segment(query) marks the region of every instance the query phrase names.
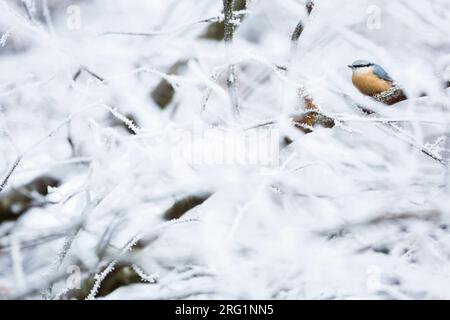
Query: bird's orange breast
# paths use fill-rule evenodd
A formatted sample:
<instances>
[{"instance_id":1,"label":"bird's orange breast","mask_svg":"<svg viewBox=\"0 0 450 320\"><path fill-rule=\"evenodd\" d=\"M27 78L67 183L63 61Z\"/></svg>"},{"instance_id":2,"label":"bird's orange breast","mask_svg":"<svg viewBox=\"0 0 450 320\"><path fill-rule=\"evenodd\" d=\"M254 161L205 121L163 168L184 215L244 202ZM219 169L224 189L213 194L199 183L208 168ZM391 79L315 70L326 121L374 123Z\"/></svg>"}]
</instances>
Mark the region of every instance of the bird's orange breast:
<instances>
[{"instance_id":1,"label":"bird's orange breast","mask_svg":"<svg viewBox=\"0 0 450 320\"><path fill-rule=\"evenodd\" d=\"M352 76L352 82L358 90L362 93L366 95L372 95L380 93L385 91L391 88L392 82L381 79L374 75L372 71L369 71L364 73L359 73L355 72Z\"/></svg>"}]
</instances>

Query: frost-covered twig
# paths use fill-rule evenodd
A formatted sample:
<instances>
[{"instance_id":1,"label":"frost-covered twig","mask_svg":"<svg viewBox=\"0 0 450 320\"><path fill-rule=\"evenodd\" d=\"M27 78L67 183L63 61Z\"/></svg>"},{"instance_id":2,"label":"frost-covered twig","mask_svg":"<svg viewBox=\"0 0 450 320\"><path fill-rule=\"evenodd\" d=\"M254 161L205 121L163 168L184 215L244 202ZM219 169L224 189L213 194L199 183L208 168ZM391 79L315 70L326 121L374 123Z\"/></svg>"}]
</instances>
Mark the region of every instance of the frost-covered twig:
<instances>
[{"instance_id":1,"label":"frost-covered twig","mask_svg":"<svg viewBox=\"0 0 450 320\"><path fill-rule=\"evenodd\" d=\"M98 273L94 276L95 282L89 294L85 299L86 300L94 300L96 295L97 295L103 281L104 281L108 274L115 270L114 269L118 261L116 260L112 260L108 265L101 273Z\"/></svg>"},{"instance_id":2,"label":"frost-covered twig","mask_svg":"<svg viewBox=\"0 0 450 320\"><path fill-rule=\"evenodd\" d=\"M12 28L8 30L0 37L0 47L4 47L6 45L7 41L9 38L11 34L13 28Z\"/></svg>"},{"instance_id":3,"label":"frost-covered twig","mask_svg":"<svg viewBox=\"0 0 450 320\"><path fill-rule=\"evenodd\" d=\"M372 97L376 100L380 102L388 105L392 105L405 100L408 99L404 91L399 85L394 83L394 85L389 89L385 91L378 94L373 95ZM450 87L450 83L446 83L443 88L447 88ZM419 96L423 97L427 96L427 93L423 93Z\"/></svg>"},{"instance_id":4,"label":"frost-covered twig","mask_svg":"<svg viewBox=\"0 0 450 320\"><path fill-rule=\"evenodd\" d=\"M408 135L395 123L389 122L385 122L383 123L377 124L378 127L386 132L386 129L393 133L398 138L407 143L414 148L419 150L426 155L436 161L443 165L446 165L447 161L437 154L425 146L421 145ZM341 95L347 103L361 111L367 114L377 114L370 107L362 106L356 102L348 95L343 93L336 92ZM397 89L393 89L392 93L393 92L397 92ZM393 93L396 95L398 93Z\"/></svg>"},{"instance_id":5,"label":"frost-covered twig","mask_svg":"<svg viewBox=\"0 0 450 320\"><path fill-rule=\"evenodd\" d=\"M157 273L151 274L150 275L145 273L145 272L142 268L135 264L133 264L132 267L133 270L140 276L142 280L147 282L150 283L154 283L157 281L158 275Z\"/></svg>"},{"instance_id":6,"label":"frost-covered twig","mask_svg":"<svg viewBox=\"0 0 450 320\"><path fill-rule=\"evenodd\" d=\"M237 22L233 13L234 0L223 0L224 16L224 38L226 53L229 65L228 68L227 84L231 103L233 112L235 118L239 117L240 111L240 104L237 87L236 66L233 62L233 45L234 33L236 26Z\"/></svg>"},{"instance_id":7,"label":"frost-covered twig","mask_svg":"<svg viewBox=\"0 0 450 320\"><path fill-rule=\"evenodd\" d=\"M129 130L135 134L137 134L139 133L141 129L131 120L129 119L125 116L120 113L117 109L109 107L110 106L104 105L103 105L105 109L106 109L116 118L121 121L126 125Z\"/></svg>"},{"instance_id":8,"label":"frost-covered twig","mask_svg":"<svg viewBox=\"0 0 450 320\"><path fill-rule=\"evenodd\" d=\"M395 85L389 89L381 93L373 95L373 98L380 102L385 103L383 104L391 105L407 99L407 97L404 92L400 87Z\"/></svg>"},{"instance_id":9,"label":"frost-covered twig","mask_svg":"<svg viewBox=\"0 0 450 320\"><path fill-rule=\"evenodd\" d=\"M62 248L58 254L57 260L55 261L54 268L55 271L58 271L67 255L71 249L72 245L79 233L83 226L87 216L92 212L103 199L99 199L91 200L91 198L88 190L86 190L86 199L87 203L78 221L79 221L74 227L68 234L65 240ZM43 296L47 299L51 298L53 286L54 282L49 282L49 285L45 291Z\"/></svg>"},{"instance_id":10,"label":"frost-covered twig","mask_svg":"<svg viewBox=\"0 0 450 320\"><path fill-rule=\"evenodd\" d=\"M393 123L387 123L386 125L390 128L395 132L399 134L396 134L397 138L398 137L409 144L416 149L420 150L423 153L429 157L435 160L446 167L447 163L439 154L437 154L432 150L431 150L426 146L421 145L415 141L412 137L408 137L408 136L397 124Z\"/></svg>"},{"instance_id":11,"label":"frost-covered twig","mask_svg":"<svg viewBox=\"0 0 450 320\"><path fill-rule=\"evenodd\" d=\"M91 290L86 298L86 300L94 300L100 288L103 281L109 273L110 273L114 270L115 266L118 262L118 258L126 253L132 249L137 243L139 239L139 236L135 236L127 243L115 259L113 259L101 273L97 273L94 277L95 278L95 282Z\"/></svg>"}]
</instances>

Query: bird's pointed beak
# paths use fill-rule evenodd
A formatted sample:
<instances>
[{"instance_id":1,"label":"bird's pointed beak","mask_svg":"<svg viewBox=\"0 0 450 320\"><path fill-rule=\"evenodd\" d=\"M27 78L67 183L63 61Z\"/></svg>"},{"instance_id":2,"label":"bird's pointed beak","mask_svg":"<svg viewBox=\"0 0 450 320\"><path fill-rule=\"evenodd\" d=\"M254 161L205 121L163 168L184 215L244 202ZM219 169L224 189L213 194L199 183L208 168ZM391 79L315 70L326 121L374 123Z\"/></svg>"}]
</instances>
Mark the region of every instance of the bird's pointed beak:
<instances>
[{"instance_id":1,"label":"bird's pointed beak","mask_svg":"<svg viewBox=\"0 0 450 320\"><path fill-rule=\"evenodd\" d=\"M353 65L346 65L350 68L353 69Z\"/></svg>"}]
</instances>

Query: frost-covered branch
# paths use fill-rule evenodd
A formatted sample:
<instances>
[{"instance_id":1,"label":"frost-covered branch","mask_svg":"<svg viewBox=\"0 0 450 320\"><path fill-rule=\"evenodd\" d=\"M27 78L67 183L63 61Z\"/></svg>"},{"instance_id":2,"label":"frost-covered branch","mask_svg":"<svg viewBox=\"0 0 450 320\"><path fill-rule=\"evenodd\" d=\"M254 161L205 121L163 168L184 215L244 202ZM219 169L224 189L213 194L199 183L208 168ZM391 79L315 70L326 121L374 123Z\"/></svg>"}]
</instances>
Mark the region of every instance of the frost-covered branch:
<instances>
[{"instance_id":1,"label":"frost-covered branch","mask_svg":"<svg viewBox=\"0 0 450 320\"><path fill-rule=\"evenodd\" d=\"M394 86L388 90L378 94L374 95L373 98L378 101L385 104L390 105L394 104L407 99L407 97L401 88L397 86Z\"/></svg>"}]
</instances>

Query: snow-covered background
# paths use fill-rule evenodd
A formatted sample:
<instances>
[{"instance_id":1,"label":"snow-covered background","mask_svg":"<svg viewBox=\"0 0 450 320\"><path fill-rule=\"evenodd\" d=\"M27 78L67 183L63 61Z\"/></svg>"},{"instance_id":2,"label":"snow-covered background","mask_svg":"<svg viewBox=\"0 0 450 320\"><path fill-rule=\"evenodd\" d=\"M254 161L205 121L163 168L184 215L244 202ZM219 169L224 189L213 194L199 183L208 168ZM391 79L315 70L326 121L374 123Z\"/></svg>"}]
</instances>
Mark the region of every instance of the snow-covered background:
<instances>
[{"instance_id":1,"label":"snow-covered background","mask_svg":"<svg viewBox=\"0 0 450 320\"><path fill-rule=\"evenodd\" d=\"M449 169L450 91L443 88L450 79L450 2L446 0L316 0L309 16L303 0L257 0L237 1L234 39L226 46L223 40L223 2L218 0L0 0L0 221L0 299L38 299L196 299L409 299L450 298L450 173ZM352 85L349 64L360 58L380 63L402 87L410 99L388 107L360 94ZM306 92L323 114L335 120L334 128L314 127L307 135L290 124L289 117L304 111L300 94ZM291 36L300 20L305 28L295 46ZM236 82L226 82L230 64L235 68ZM367 116L355 104L377 111Z\"/></svg>"}]
</instances>

